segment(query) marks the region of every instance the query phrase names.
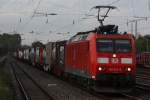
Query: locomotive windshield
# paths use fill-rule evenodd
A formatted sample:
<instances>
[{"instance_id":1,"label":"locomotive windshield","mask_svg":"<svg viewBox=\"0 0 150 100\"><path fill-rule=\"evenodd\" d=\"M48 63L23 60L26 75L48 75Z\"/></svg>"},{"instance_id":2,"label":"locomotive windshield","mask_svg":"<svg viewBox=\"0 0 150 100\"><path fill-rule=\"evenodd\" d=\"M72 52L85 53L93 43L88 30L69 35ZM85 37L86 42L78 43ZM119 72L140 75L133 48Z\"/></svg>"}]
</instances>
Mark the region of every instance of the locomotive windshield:
<instances>
[{"instance_id":1,"label":"locomotive windshield","mask_svg":"<svg viewBox=\"0 0 150 100\"><path fill-rule=\"evenodd\" d=\"M115 47L116 52L130 52L131 50L131 45L129 40L117 40L115 41L115 45L116 49Z\"/></svg>"},{"instance_id":2,"label":"locomotive windshield","mask_svg":"<svg viewBox=\"0 0 150 100\"><path fill-rule=\"evenodd\" d=\"M105 39L98 39L96 44L97 46L97 51L100 52L130 52L131 50L131 44L129 40L115 40L107 39L109 40Z\"/></svg>"},{"instance_id":3,"label":"locomotive windshield","mask_svg":"<svg viewBox=\"0 0 150 100\"><path fill-rule=\"evenodd\" d=\"M113 52L113 40L97 40L97 51L102 52Z\"/></svg>"}]
</instances>

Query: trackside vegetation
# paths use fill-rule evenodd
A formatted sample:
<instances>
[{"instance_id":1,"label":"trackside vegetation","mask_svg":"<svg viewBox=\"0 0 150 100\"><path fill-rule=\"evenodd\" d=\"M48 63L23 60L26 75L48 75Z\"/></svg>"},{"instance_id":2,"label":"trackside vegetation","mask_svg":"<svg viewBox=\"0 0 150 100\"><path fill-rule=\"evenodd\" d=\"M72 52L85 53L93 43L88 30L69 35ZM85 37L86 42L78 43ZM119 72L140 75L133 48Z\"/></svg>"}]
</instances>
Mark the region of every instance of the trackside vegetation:
<instances>
[{"instance_id":1,"label":"trackside vegetation","mask_svg":"<svg viewBox=\"0 0 150 100\"><path fill-rule=\"evenodd\" d=\"M8 75L9 74L6 74L4 70L4 67L1 63L0 65L0 100L10 100L10 79Z\"/></svg>"}]
</instances>

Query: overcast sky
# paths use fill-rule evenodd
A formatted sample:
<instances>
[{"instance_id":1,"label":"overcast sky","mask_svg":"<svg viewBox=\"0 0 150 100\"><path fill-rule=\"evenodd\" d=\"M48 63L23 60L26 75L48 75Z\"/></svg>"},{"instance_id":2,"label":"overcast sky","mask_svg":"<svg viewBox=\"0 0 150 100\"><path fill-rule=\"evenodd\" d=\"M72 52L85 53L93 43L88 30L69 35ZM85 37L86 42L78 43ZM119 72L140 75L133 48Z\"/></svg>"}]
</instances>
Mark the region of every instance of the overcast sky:
<instances>
[{"instance_id":1,"label":"overcast sky","mask_svg":"<svg viewBox=\"0 0 150 100\"><path fill-rule=\"evenodd\" d=\"M23 44L29 44L34 41L39 40L45 43L48 41L53 41L62 40L68 38L73 35L77 32L82 31L87 31L93 29L99 25L96 18L92 17L87 17L85 15L85 14L89 14L96 15L96 10L90 10L93 6L100 5L108 5L112 3L116 1L119 1L113 4L114 7L115 5L118 9L111 11L109 14L110 17L106 18L105 23L106 24L114 24L119 25L120 32L121 31L126 31L131 32L131 25L130 23L127 27L127 20L134 20L133 16L148 17L150 16L150 0L0 0L0 31L1 33L6 32L8 32L12 34L13 31L18 31L21 35L23 40ZM150 34L150 17L147 21L143 20L138 22L138 33L141 34ZM34 11L38 12L47 13L55 13L59 14L55 16L47 16L37 15L37 14L32 17ZM56 34L59 33L66 33L69 32L69 34ZM82 19L86 17L88 19Z\"/></svg>"}]
</instances>

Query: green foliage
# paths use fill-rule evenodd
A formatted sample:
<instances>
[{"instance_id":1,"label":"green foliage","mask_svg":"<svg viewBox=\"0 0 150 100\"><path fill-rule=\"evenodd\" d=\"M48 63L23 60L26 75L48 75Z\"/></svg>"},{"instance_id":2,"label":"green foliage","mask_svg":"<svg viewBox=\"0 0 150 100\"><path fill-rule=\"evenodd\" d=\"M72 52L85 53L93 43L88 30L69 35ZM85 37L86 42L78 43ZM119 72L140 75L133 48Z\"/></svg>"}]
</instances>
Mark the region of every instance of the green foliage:
<instances>
[{"instance_id":1,"label":"green foliage","mask_svg":"<svg viewBox=\"0 0 150 100\"><path fill-rule=\"evenodd\" d=\"M150 52L150 35L146 35L144 36L138 36L140 37L136 40L137 52Z\"/></svg>"},{"instance_id":2,"label":"green foliage","mask_svg":"<svg viewBox=\"0 0 150 100\"><path fill-rule=\"evenodd\" d=\"M1 35L0 36L0 53L11 51L13 51L21 46L21 36L18 34L9 34L5 33Z\"/></svg>"},{"instance_id":3,"label":"green foliage","mask_svg":"<svg viewBox=\"0 0 150 100\"><path fill-rule=\"evenodd\" d=\"M10 89L9 76L5 73L3 68L2 67L1 65L0 70L0 100L9 100L10 99L9 95L10 97Z\"/></svg>"},{"instance_id":4,"label":"green foliage","mask_svg":"<svg viewBox=\"0 0 150 100\"><path fill-rule=\"evenodd\" d=\"M32 43L32 47L43 47L44 46L43 43L40 42L40 41L36 41Z\"/></svg>"}]
</instances>

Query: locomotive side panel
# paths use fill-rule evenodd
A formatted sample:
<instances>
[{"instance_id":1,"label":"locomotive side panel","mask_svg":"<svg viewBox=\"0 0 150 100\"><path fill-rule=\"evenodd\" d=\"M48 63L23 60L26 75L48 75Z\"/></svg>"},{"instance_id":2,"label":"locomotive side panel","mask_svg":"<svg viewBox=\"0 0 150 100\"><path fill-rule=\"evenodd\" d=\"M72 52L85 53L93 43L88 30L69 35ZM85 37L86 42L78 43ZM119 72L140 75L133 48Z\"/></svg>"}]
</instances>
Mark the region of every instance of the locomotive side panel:
<instances>
[{"instance_id":1,"label":"locomotive side panel","mask_svg":"<svg viewBox=\"0 0 150 100\"><path fill-rule=\"evenodd\" d=\"M89 50L89 42L87 41L82 41L84 42L79 42L68 44L66 47L66 71L70 73L75 75L84 77L89 78L90 76L90 59L89 55L90 57Z\"/></svg>"}]
</instances>

